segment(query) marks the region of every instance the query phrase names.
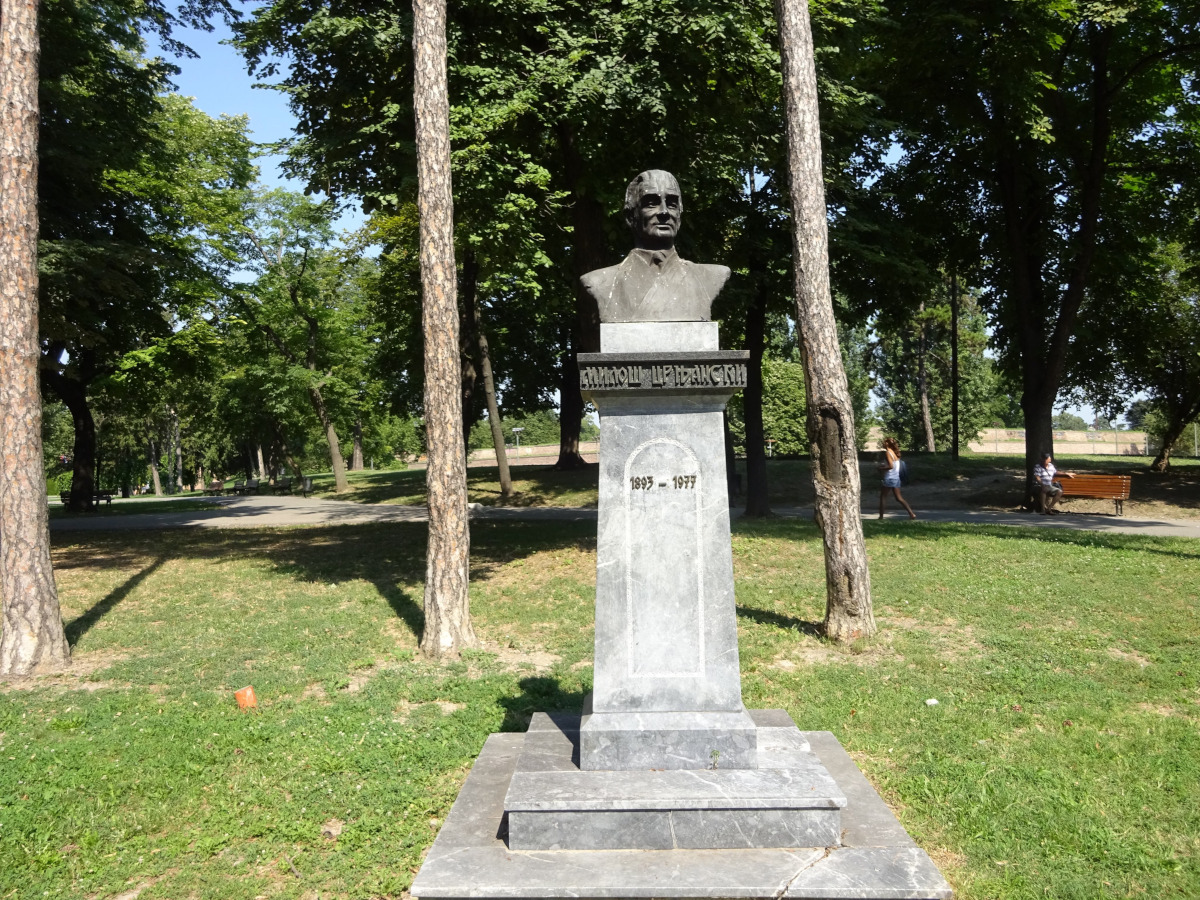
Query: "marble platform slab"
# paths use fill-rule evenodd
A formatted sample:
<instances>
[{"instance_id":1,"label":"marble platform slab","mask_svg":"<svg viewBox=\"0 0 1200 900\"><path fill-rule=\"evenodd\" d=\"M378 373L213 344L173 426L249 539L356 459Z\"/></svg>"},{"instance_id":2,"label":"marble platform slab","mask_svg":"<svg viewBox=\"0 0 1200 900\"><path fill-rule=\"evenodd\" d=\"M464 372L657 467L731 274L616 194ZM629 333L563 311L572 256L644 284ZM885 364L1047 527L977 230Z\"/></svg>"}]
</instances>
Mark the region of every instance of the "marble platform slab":
<instances>
[{"instance_id":1,"label":"marble platform slab","mask_svg":"<svg viewBox=\"0 0 1200 900\"><path fill-rule=\"evenodd\" d=\"M533 900L635 898L781 900L852 900L949 900L953 892L924 851L917 847L829 732L800 733L827 768L848 800L842 815L843 834L840 847L791 850L550 851L526 852L509 850L503 802L527 737L520 734L494 734L488 739L410 890L417 900Z\"/></svg>"},{"instance_id":2,"label":"marble platform slab","mask_svg":"<svg viewBox=\"0 0 1200 900\"><path fill-rule=\"evenodd\" d=\"M826 846L839 843L844 796L785 713L781 710L759 714L764 723L758 769L583 771L577 766L580 717L534 715L505 801L510 848L521 850L619 850L709 849ZM778 727L780 715L787 727Z\"/></svg>"}]
</instances>

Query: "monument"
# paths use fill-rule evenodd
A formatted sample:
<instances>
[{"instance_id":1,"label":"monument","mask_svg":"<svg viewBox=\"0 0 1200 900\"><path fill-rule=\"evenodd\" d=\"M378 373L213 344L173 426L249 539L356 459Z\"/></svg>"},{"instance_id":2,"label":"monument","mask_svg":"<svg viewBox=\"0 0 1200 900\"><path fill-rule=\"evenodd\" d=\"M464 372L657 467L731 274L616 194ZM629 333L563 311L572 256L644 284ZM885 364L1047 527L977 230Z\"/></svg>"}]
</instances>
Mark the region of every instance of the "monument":
<instances>
[{"instance_id":1,"label":"monument","mask_svg":"<svg viewBox=\"0 0 1200 900\"><path fill-rule=\"evenodd\" d=\"M924 852L916 847L830 733L802 733L783 710L747 711L742 702L722 418L725 403L746 384L747 353L721 350L710 306L730 276L728 268L682 261L674 249L684 201L675 177L653 169L636 177L626 191L625 214L636 244L623 263L587 274L582 280L601 312L601 353L579 355L580 386L601 414L594 685L581 713L535 714L526 735L491 735L411 889L416 898L697 897L950 897L952 891Z\"/></svg>"}]
</instances>

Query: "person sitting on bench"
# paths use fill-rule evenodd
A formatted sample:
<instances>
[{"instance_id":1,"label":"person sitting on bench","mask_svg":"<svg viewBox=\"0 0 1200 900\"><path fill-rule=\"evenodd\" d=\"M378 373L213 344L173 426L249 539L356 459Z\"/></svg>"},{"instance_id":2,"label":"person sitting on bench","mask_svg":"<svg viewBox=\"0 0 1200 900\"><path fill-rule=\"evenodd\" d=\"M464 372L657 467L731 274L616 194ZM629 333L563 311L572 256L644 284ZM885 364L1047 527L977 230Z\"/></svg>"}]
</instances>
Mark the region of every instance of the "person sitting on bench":
<instances>
[{"instance_id":1,"label":"person sitting on bench","mask_svg":"<svg viewBox=\"0 0 1200 900\"><path fill-rule=\"evenodd\" d=\"M1055 482L1055 477L1071 478L1075 477L1073 473L1067 472L1060 472L1055 468L1051 453L1047 452L1042 455L1042 462L1034 467L1035 485L1040 508L1039 512L1046 514L1057 514L1061 511L1055 509L1063 494L1062 486Z\"/></svg>"}]
</instances>

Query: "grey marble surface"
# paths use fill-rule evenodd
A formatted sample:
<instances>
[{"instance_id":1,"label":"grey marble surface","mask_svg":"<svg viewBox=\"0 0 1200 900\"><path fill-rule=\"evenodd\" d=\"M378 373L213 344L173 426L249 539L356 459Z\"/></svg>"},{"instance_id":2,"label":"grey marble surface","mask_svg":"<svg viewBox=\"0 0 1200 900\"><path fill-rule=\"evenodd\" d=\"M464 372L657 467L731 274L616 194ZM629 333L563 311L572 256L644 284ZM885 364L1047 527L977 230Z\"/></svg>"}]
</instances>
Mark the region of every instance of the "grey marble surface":
<instances>
[{"instance_id":1,"label":"grey marble surface","mask_svg":"<svg viewBox=\"0 0 1200 900\"><path fill-rule=\"evenodd\" d=\"M490 736L411 888L413 897L443 900L472 898L506 900L566 898L746 898L750 900L788 898L842 898L863 900L948 900L953 892L924 852L913 845L893 817L890 827L880 827L880 811L890 817L882 801L862 776L838 781L849 802L842 814L846 836L857 834L860 842L841 847L796 850L512 851L506 845L503 800L526 738L522 734L499 734ZM853 764L829 733L801 733L833 773ZM874 824L859 820L865 808Z\"/></svg>"},{"instance_id":2,"label":"grey marble surface","mask_svg":"<svg viewBox=\"0 0 1200 900\"><path fill-rule=\"evenodd\" d=\"M826 810L798 809L717 809L634 810L624 809L596 812L508 812L509 847L513 850L626 850L647 851L705 849L709 850L818 847L836 844L840 835L840 818Z\"/></svg>"},{"instance_id":3,"label":"grey marble surface","mask_svg":"<svg viewBox=\"0 0 1200 900\"><path fill-rule=\"evenodd\" d=\"M580 763L583 769L646 768L705 768L717 753L719 766L753 768L757 761L754 729L745 715L741 697L722 418L725 397L596 397L603 424L600 452L594 687L590 715L583 726ZM715 346L717 331L713 323L607 325L602 333L603 352L702 350Z\"/></svg>"},{"instance_id":4,"label":"grey marble surface","mask_svg":"<svg viewBox=\"0 0 1200 900\"><path fill-rule=\"evenodd\" d=\"M840 812L847 800L785 713L786 728L773 721L762 727L764 752L761 759L778 768L682 770L582 771L577 766L578 719L535 714L505 798L511 850L640 850L808 847L838 844L842 830Z\"/></svg>"},{"instance_id":5,"label":"grey marble surface","mask_svg":"<svg viewBox=\"0 0 1200 900\"><path fill-rule=\"evenodd\" d=\"M719 332L717 322L691 322L645 323L601 323L601 348L603 353L668 352L719 350Z\"/></svg>"}]
</instances>

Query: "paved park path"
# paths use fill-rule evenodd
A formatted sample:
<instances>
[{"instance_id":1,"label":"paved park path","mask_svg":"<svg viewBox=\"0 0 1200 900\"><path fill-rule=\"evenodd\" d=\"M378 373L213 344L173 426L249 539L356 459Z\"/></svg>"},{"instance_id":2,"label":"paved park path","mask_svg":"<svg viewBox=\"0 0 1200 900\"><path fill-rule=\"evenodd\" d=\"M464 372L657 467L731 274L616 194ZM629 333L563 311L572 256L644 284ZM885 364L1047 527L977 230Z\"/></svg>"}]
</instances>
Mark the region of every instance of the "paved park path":
<instances>
[{"instance_id":1,"label":"paved park path","mask_svg":"<svg viewBox=\"0 0 1200 900\"><path fill-rule=\"evenodd\" d=\"M186 527L229 528L359 524L382 522L423 522L428 516L424 506L368 505L345 501L284 496L212 498L220 508L207 510L150 512L127 515L100 515L53 519L49 525L54 532L145 530ZM930 510L921 512L919 521L1010 526L1024 526L1200 539L1200 520L1144 519L1104 515L1070 514L1047 516L1002 511ZM502 508L472 505L472 518L484 521L587 521L596 519L595 508L526 507ZM784 517L811 518L813 510L801 508L779 508L774 511ZM888 520L904 521L903 515L893 513ZM864 521L875 517L864 511Z\"/></svg>"}]
</instances>

